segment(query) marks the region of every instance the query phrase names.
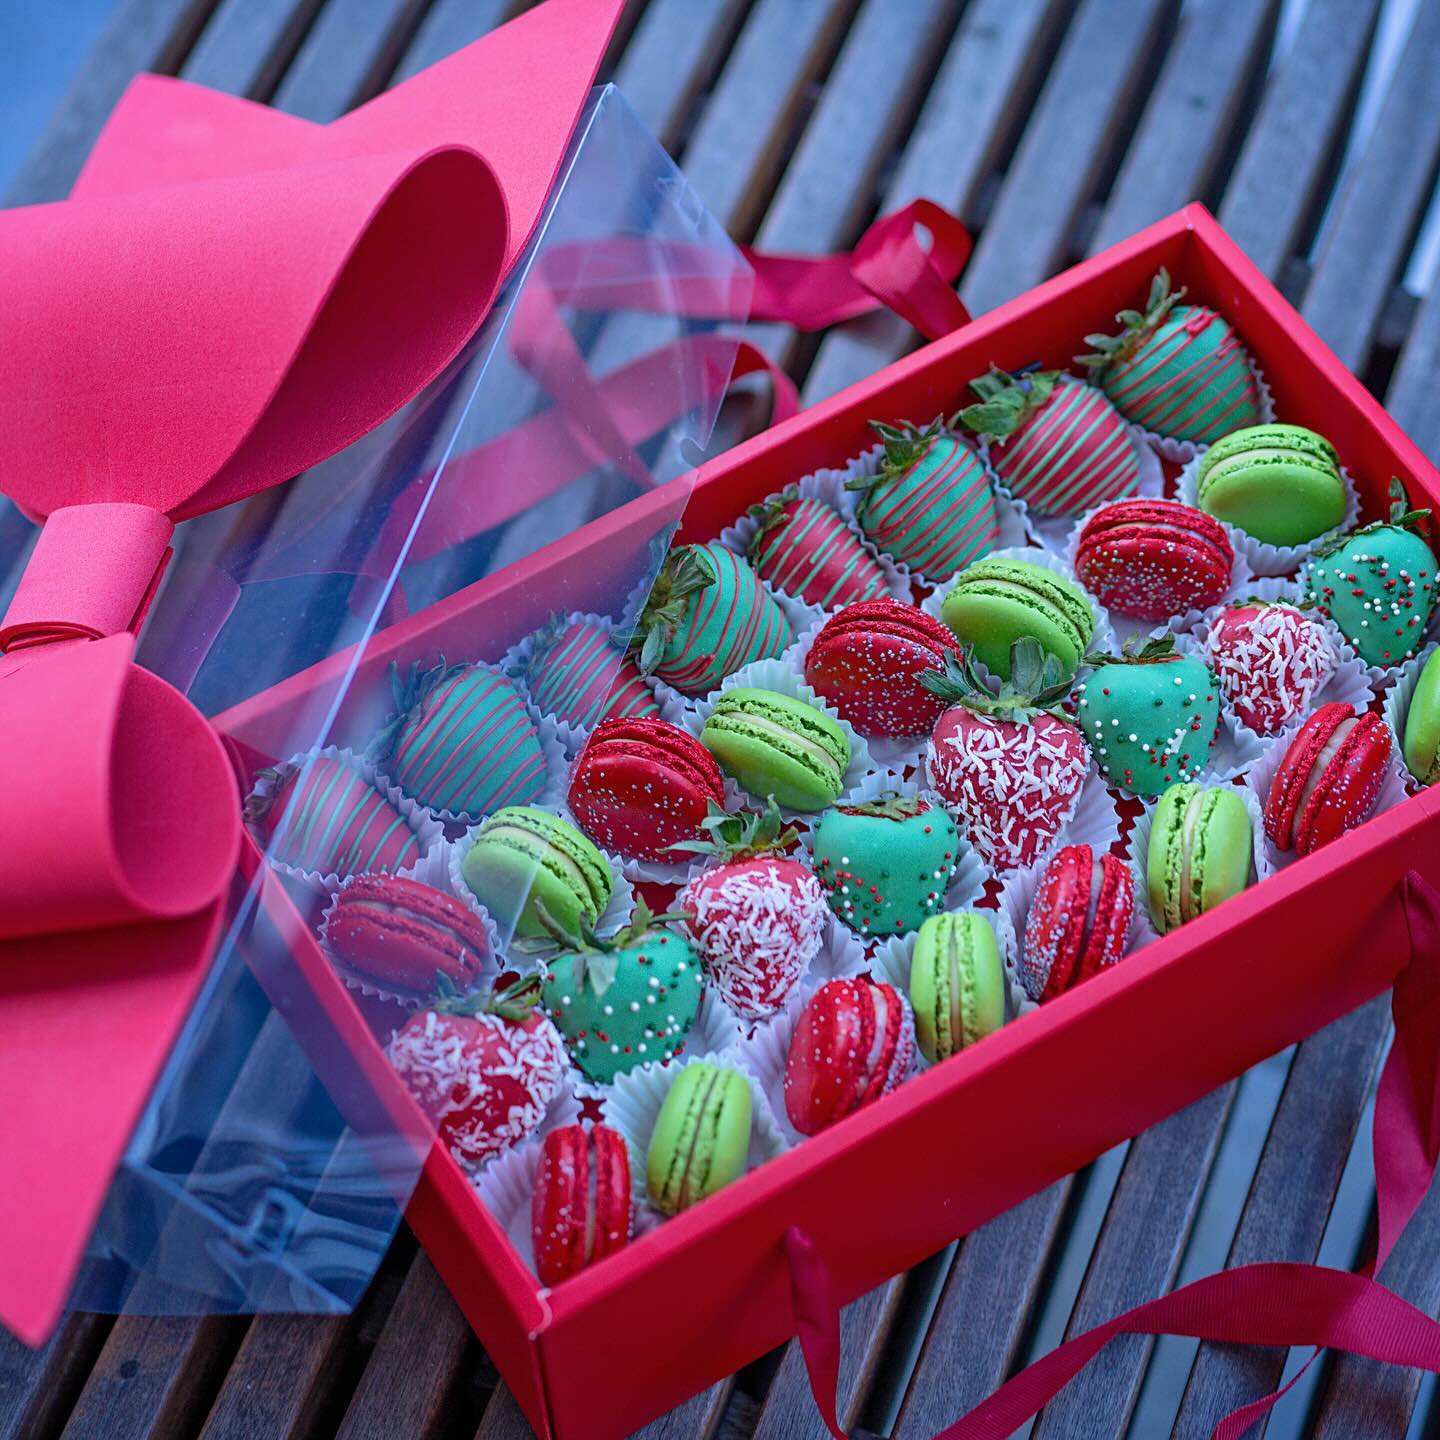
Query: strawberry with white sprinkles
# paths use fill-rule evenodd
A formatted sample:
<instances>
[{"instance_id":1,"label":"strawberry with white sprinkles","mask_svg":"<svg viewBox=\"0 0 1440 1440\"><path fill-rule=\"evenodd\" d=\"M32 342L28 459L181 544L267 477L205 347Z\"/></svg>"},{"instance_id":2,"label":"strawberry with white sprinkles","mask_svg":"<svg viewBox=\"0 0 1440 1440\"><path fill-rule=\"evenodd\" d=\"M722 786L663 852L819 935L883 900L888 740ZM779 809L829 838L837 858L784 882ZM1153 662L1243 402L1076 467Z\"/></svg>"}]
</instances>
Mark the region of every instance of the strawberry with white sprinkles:
<instances>
[{"instance_id":1,"label":"strawberry with white sprinkles","mask_svg":"<svg viewBox=\"0 0 1440 1440\"><path fill-rule=\"evenodd\" d=\"M1333 677L1339 661L1338 647L1315 612L1294 606L1247 598L1228 607L1215 618L1206 641L1206 658L1237 718L1257 733L1272 734L1309 708L1312 698Z\"/></svg>"},{"instance_id":2,"label":"strawberry with white sprinkles","mask_svg":"<svg viewBox=\"0 0 1440 1440\"><path fill-rule=\"evenodd\" d=\"M927 770L931 785L962 824L969 839L984 858L1000 870L1032 864L1054 840L1075 807L1090 768L1088 749L1078 727L1057 708L1071 686L1057 657L1047 654L1033 638L1023 637L1011 647L1011 678L996 695L974 668L971 652L926 679L933 692L956 702L939 720L928 746Z\"/></svg>"}]
</instances>

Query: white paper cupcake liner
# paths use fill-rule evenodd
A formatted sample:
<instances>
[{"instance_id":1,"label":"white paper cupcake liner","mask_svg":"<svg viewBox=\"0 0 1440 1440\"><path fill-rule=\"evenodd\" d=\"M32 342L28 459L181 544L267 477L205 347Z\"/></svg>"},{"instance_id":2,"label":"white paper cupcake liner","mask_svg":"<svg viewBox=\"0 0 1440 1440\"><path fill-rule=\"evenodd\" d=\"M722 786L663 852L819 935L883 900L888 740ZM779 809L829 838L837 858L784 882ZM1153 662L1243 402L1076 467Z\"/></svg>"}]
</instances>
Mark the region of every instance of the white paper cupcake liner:
<instances>
[{"instance_id":1,"label":"white paper cupcake liner","mask_svg":"<svg viewBox=\"0 0 1440 1440\"><path fill-rule=\"evenodd\" d=\"M350 750L330 745L294 755L283 764L297 769L318 758L336 759L344 763L389 801L405 820L417 839L420 855L418 860L394 873L408 876L444 840L443 828L439 820L396 787L382 782L372 764ZM304 869L279 860L270 855L268 845L257 839L274 869L318 893L327 895L338 889L344 877L334 872L322 873ZM273 778L265 777L257 782L250 793L258 797L268 797L275 789Z\"/></svg>"},{"instance_id":2,"label":"white paper cupcake liner","mask_svg":"<svg viewBox=\"0 0 1440 1440\"><path fill-rule=\"evenodd\" d=\"M1437 644L1433 641L1400 668L1392 685L1384 693L1383 714L1390 728L1403 782L1408 794L1417 794L1427 788L1425 783L1411 774L1403 759L1403 746L1408 713L1420 675L1430 656L1437 650Z\"/></svg>"},{"instance_id":3,"label":"white paper cupcake liner","mask_svg":"<svg viewBox=\"0 0 1440 1440\"><path fill-rule=\"evenodd\" d=\"M609 901L597 919L594 928L597 935L608 938L623 928L628 922L634 907L634 887L624 873L619 859L597 845L611 873L612 893ZM463 862L475 843L480 827L476 826L469 829L460 839L446 843L443 854L445 885L449 892L483 918L495 923L464 879ZM535 963L535 956L548 948L543 944L531 945L527 938L524 949L514 957L531 966ZM513 932L501 932L497 924L502 950L508 957L515 940ZM551 807L558 816L574 826L575 821L562 807Z\"/></svg>"},{"instance_id":4,"label":"white paper cupcake liner","mask_svg":"<svg viewBox=\"0 0 1440 1440\"><path fill-rule=\"evenodd\" d=\"M1349 703L1359 711L1368 708L1377 693L1368 668L1334 627L1317 614L1315 618L1322 624L1336 651L1336 667L1327 681L1316 689L1300 712L1301 718L1327 702ZM1187 631L1177 634L1177 647L1205 659L1212 628L1226 606L1220 605L1195 617ZM1293 581L1271 578L1254 581L1237 599L1258 599L1295 603L1300 599ZM1233 734L1249 746L1262 747L1270 737L1246 725L1240 718L1221 687L1222 713ZM1254 757L1258 758L1259 751L1256 747Z\"/></svg>"},{"instance_id":5,"label":"white paper cupcake liner","mask_svg":"<svg viewBox=\"0 0 1440 1440\"><path fill-rule=\"evenodd\" d=\"M1208 445L1167 436L1137 426L1153 449L1164 459L1182 467L1209 448ZM1260 417L1256 424L1269 424L1275 421L1275 407L1272 392L1266 377L1247 348L1247 361L1258 392Z\"/></svg>"},{"instance_id":6,"label":"white paper cupcake liner","mask_svg":"<svg viewBox=\"0 0 1440 1440\"><path fill-rule=\"evenodd\" d=\"M1107 613L1115 633L1122 644L1127 640L1164 633L1166 629L1179 631L1192 627L1207 610L1194 607L1160 623L1131 616L1116 607L1107 607ZM1221 605L1253 592L1254 574L1246 557L1237 547L1234 552L1230 583L1216 605ZM1094 516L1121 501L1108 501L1087 511L1075 521L1064 542L1062 554L1070 573L1077 574L1076 561L1080 534Z\"/></svg>"},{"instance_id":7,"label":"white paper cupcake liner","mask_svg":"<svg viewBox=\"0 0 1440 1440\"><path fill-rule=\"evenodd\" d=\"M1135 821L1127 841L1126 854L1134 878L1136 918L1132 931L1131 952L1136 952L1161 937L1149 909L1148 880L1148 853L1157 801L1147 804ZM1273 866L1267 853L1261 808L1257 798L1251 790L1242 786L1226 786L1239 795L1250 817L1252 832L1252 857L1250 887L1261 883L1273 873Z\"/></svg>"},{"instance_id":8,"label":"white paper cupcake liner","mask_svg":"<svg viewBox=\"0 0 1440 1440\"><path fill-rule=\"evenodd\" d=\"M1358 490L1348 469L1341 465L1340 470L1346 501L1345 513L1340 524L1300 545L1278 546L1261 542L1234 524L1222 521L1238 555L1243 555L1256 576L1279 576L1291 573L1334 537L1353 528L1360 512ZM1192 457L1183 467L1177 485L1177 497L1185 504L1198 507L1198 471L1203 452Z\"/></svg>"},{"instance_id":9,"label":"white paper cupcake liner","mask_svg":"<svg viewBox=\"0 0 1440 1440\"><path fill-rule=\"evenodd\" d=\"M821 711L840 726L850 746L851 758L842 776L840 794L834 804L847 803L848 797L874 767L867 743L832 705L813 691L784 657L754 662L729 676L716 691L687 709L679 724L697 739L701 739L704 724L714 710L717 699L728 691L739 688L754 688L776 692L804 702ZM781 806L781 813L788 819L796 819L815 812L800 812ZM764 798L746 793L751 806L764 805Z\"/></svg>"},{"instance_id":10,"label":"white paper cupcake liner","mask_svg":"<svg viewBox=\"0 0 1440 1440\"><path fill-rule=\"evenodd\" d=\"M637 1207L637 1229L642 1225L641 1212L653 1219L658 1215L647 1198L647 1157L650 1143L666 1094L682 1070L702 1060L727 1066L744 1075L752 1090L752 1121L747 1173L781 1154L789 1147L756 1076L739 1064L733 1051L694 1056L666 1066L646 1065L619 1077L609 1089L602 1106L602 1122L618 1132L625 1141L629 1155L633 1189Z\"/></svg>"},{"instance_id":11,"label":"white paper cupcake liner","mask_svg":"<svg viewBox=\"0 0 1440 1440\"><path fill-rule=\"evenodd\" d=\"M546 710L536 701L525 674L534 653L537 632L532 632L507 650L497 667L518 686L537 729L542 721L549 721L569 758L577 754L593 727L566 721ZM643 681L659 703L662 718L675 724L686 703L684 696L653 676L644 676ZM587 624L610 630L616 628L613 619L590 612L571 612L564 617L564 626Z\"/></svg>"},{"instance_id":12,"label":"white paper cupcake liner","mask_svg":"<svg viewBox=\"0 0 1440 1440\"><path fill-rule=\"evenodd\" d=\"M1035 541L1063 558L1069 559L1068 538L1077 523L1073 515L1042 516L1027 502L1010 491L995 469L990 454L990 443L986 439L982 444L982 452L995 480L997 492L1003 495L1020 516L1029 534ZM1162 498L1165 490L1165 479L1163 467L1145 432L1131 422L1125 422L1125 428L1133 446L1140 467L1136 489L1123 499Z\"/></svg>"},{"instance_id":13,"label":"white paper cupcake liner","mask_svg":"<svg viewBox=\"0 0 1440 1440\"><path fill-rule=\"evenodd\" d=\"M531 1139L504 1152L470 1180L480 1200L504 1232L514 1250L533 1275L536 1271L531 1220L531 1208L543 1146L539 1140Z\"/></svg>"},{"instance_id":14,"label":"white paper cupcake liner","mask_svg":"<svg viewBox=\"0 0 1440 1440\"><path fill-rule=\"evenodd\" d=\"M844 489L849 473L846 469L822 469L802 478L794 487L801 498L818 500L836 511L883 573L888 593L905 603L913 600L909 573L890 556L873 545L860 529L855 516L855 493ZM747 513L721 531L718 541L742 557L747 557L749 547L759 529L760 522ZM779 500L783 492L774 492L766 501ZM772 587L777 595L789 594L778 587Z\"/></svg>"},{"instance_id":15,"label":"white paper cupcake liner","mask_svg":"<svg viewBox=\"0 0 1440 1440\"><path fill-rule=\"evenodd\" d=\"M423 1008L434 991L425 995L393 990L350 966L331 949L328 938L328 925L341 895L360 877L352 875L339 883L325 908L318 929L321 947L335 972L347 988L369 997L387 1001L412 1010ZM481 922L489 943L489 951L474 977L461 993L469 994L492 987L496 978L502 973L504 959L500 933L492 917L473 898L467 907ZM401 878L414 880L454 898L448 867L448 843L441 842L417 864L404 871Z\"/></svg>"},{"instance_id":16,"label":"white paper cupcake liner","mask_svg":"<svg viewBox=\"0 0 1440 1440\"><path fill-rule=\"evenodd\" d=\"M1263 819L1264 806L1277 772L1306 717L1302 717L1266 743L1259 757L1244 778L1245 787L1254 795ZM1392 735L1390 764L1375 805L1367 821L1407 799L1403 767ZM1283 870L1301 858L1295 851L1280 851L1267 837L1263 842L1265 860L1273 872Z\"/></svg>"}]
</instances>

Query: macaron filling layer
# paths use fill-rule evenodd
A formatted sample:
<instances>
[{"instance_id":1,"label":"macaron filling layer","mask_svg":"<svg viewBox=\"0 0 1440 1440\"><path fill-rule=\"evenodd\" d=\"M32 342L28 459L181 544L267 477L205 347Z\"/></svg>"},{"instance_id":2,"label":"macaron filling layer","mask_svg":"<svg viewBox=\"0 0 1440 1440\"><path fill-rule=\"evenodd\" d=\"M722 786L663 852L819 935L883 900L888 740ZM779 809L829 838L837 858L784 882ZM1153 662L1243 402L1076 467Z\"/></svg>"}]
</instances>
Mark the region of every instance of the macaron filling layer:
<instances>
[{"instance_id":1,"label":"macaron filling layer","mask_svg":"<svg viewBox=\"0 0 1440 1440\"><path fill-rule=\"evenodd\" d=\"M609 900L608 886L557 843L559 836L547 837L527 828L507 823L478 833L476 846L498 846L533 860L538 868L543 867L579 894L587 898L593 912L596 916Z\"/></svg>"},{"instance_id":2,"label":"macaron filling layer","mask_svg":"<svg viewBox=\"0 0 1440 1440\"><path fill-rule=\"evenodd\" d=\"M776 721L752 708L722 710L718 707L705 723L704 731L720 731L751 738L757 734L775 742L778 748L819 768L823 776L838 787L849 757L838 754L835 748L815 735Z\"/></svg>"}]
</instances>

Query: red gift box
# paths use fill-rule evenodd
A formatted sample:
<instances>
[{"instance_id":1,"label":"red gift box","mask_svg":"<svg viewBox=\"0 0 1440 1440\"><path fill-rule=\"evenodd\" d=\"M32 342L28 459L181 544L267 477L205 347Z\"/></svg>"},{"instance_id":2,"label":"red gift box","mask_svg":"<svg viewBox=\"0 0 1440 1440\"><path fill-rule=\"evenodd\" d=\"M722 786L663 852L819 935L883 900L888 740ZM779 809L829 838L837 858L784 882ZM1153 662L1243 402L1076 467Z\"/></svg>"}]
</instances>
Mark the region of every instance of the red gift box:
<instances>
[{"instance_id":1,"label":"red gift box","mask_svg":"<svg viewBox=\"0 0 1440 1440\"><path fill-rule=\"evenodd\" d=\"M1396 893L1407 869L1440 883L1435 797L1427 791L1398 805L1082 986L905 1084L896 1092L766 1165L552 1291L540 1288L447 1150L432 1148L406 1214L537 1431L546 1436L619 1437L796 1333L785 1232L798 1225L819 1253L841 1303L858 1296L1252 1065L1388 988L1409 954ZM1382 515L1390 476L1401 477L1416 505L1440 505L1440 475L1200 206L1191 206L703 466L695 477L658 489L509 567L220 715L215 723L249 761L285 755L299 719L327 697L374 694L390 665L447 653L489 661L548 616L557 591L577 608L617 565L638 564L652 536L683 511L682 540L711 539L750 504L819 467L841 465L868 446L870 418L925 417L954 409L968 379L993 364L1012 369L1039 360L1065 367L1080 335L1106 328L1117 310L1134 305L1159 267L1233 323L1270 383L1280 417L1326 433L1360 487L1364 516ZM266 884L263 916L313 987L303 1004L321 1007L339 1044L320 1066L358 1066L398 1115L408 1106L375 1040L282 886ZM344 702L336 738L362 744L374 719ZM492 654L475 646L479 614Z\"/></svg>"}]
</instances>

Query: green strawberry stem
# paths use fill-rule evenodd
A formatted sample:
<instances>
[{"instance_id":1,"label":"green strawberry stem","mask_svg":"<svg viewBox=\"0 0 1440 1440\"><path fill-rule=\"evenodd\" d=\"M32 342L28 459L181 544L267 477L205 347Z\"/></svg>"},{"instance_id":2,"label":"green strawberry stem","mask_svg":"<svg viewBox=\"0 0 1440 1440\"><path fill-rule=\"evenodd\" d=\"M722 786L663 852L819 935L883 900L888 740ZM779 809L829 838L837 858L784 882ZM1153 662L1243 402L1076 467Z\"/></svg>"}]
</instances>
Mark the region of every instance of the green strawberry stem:
<instances>
[{"instance_id":1,"label":"green strawberry stem","mask_svg":"<svg viewBox=\"0 0 1440 1440\"><path fill-rule=\"evenodd\" d=\"M846 489L853 491L863 491L894 480L905 474L923 458L933 443L953 429L959 418L958 414L947 421L944 416L938 416L923 429L908 422L897 425L872 420L868 422L884 443L884 454L876 473L871 476L856 476L846 482Z\"/></svg>"},{"instance_id":2,"label":"green strawberry stem","mask_svg":"<svg viewBox=\"0 0 1440 1440\"><path fill-rule=\"evenodd\" d=\"M672 550L662 563L633 633L628 638L628 647L636 653L639 668L648 675L659 665L667 647L674 638L691 604L694 595L715 582L715 575L700 557L695 547L686 545Z\"/></svg>"},{"instance_id":3,"label":"green strawberry stem","mask_svg":"<svg viewBox=\"0 0 1440 1440\"><path fill-rule=\"evenodd\" d=\"M429 1008L441 1014L472 1017L487 1013L521 1023L533 1013L541 998L542 976L535 972L519 976L502 990L468 995L461 995L448 976L437 971L436 996Z\"/></svg>"},{"instance_id":4,"label":"green strawberry stem","mask_svg":"<svg viewBox=\"0 0 1440 1440\"><path fill-rule=\"evenodd\" d=\"M1141 644L1135 639L1124 641L1119 655L1105 652L1087 652L1082 663L1093 667L1114 664L1145 664L1168 660L1176 656L1175 641L1173 634L1168 633L1158 637L1148 637Z\"/></svg>"},{"instance_id":5,"label":"green strawberry stem","mask_svg":"<svg viewBox=\"0 0 1440 1440\"><path fill-rule=\"evenodd\" d=\"M962 409L958 415L965 425L976 433L996 439L1007 439L1037 410L1048 403L1061 372L1054 370L1023 371L1013 375L993 366L988 373L970 381L969 386L980 398L979 402Z\"/></svg>"},{"instance_id":6,"label":"green strawberry stem","mask_svg":"<svg viewBox=\"0 0 1440 1440\"><path fill-rule=\"evenodd\" d=\"M770 796L763 813L745 811L729 814L721 807L710 801L708 816L700 823L707 834L702 838L677 842L667 846L668 850L712 857L723 863L791 849L799 837L795 827L785 827L775 798Z\"/></svg>"},{"instance_id":7,"label":"green strawberry stem","mask_svg":"<svg viewBox=\"0 0 1440 1440\"><path fill-rule=\"evenodd\" d=\"M1427 508L1411 508L1407 490L1401 478L1392 476L1389 483L1389 510L1387 518L1335 536L1315 550L1313 558L1323 559L1343 548L1356 538L1387 528L1406 528L1428 542L1429 518L1432 512Z\"/></svg>"},{"instance_id":8,"label":"green strawberry stem","mask_svg":"<svg viewBox=\"0 0 1440 1440\"><path fill-rule=\"evenodd\" d=\"M442 654L436 664L426 669L421 668L420 662L412 662L408 672L401 672L398 662L391 661L389 675L394 709L388 720L366 749L365 758L373 764L383 764L389 759L400 736L428 695L442 682L469 667L464 662L448 666Z\"/></svg>"},{"instance_id":9,"label":"green strawberry stem","mask_svg":"<svg viewBox=\"0 0 1440 1440\"><path fill-rule=\"evenodd\" d=\"M1034 637L1020 637L1010 646L1011 678L992 691L974 662L974 646L965 646L958 657L948 653L944 669L926 671L919 676L922 685L940 698L957 703L973 712L1021 722L1043 713L1061 715L1059 703L1068 693L1072 685L1059 658L1046 651Z\"/></svg>"},{"instance_id":10,"label":"green strawberry stem","mask_svg":"<svg viewBox=\"0 0 1440 1440\"><path fill-rule=\"evenodd\" d=\"M1128 309L1117 312L1115 319L1124 327L1117 336L1098 333L1084 336L1086 343L1094 347L1092 352L1075 357L1078 363L1093 369L1099 369L1128 358L1158 329L1173 308L1185 295L1185 289L1172 290L1168 271L1162 267L1153 279L1144 313Z\"/></svg>"},{"instance_id":11,"label":"green strawberry stem","mask_svg":"<svg viewBox=\"0 0 1440 1440\"><path fill-rule=\"evenodd\" d=\"M748 507L746 513L748 517L759 522L759 527L747 547L747 553L753 559L765 536L785 522L789 505L799 498L799 487L793 484L787 486L776 496Z\"/></svg>"},{"instance_id":12,"label":"green strawberry stem","mask_svg":"<svg viewBox=\"0 0 1440 1440\"><path fill-rule=\"evenodd\" d=\"M889 792L872 801L840 807L844 814L871 816L897 821L903 821L919 815L930 807L918 797L903 795L898 792Z\"/></svg>"}]
</instances>

